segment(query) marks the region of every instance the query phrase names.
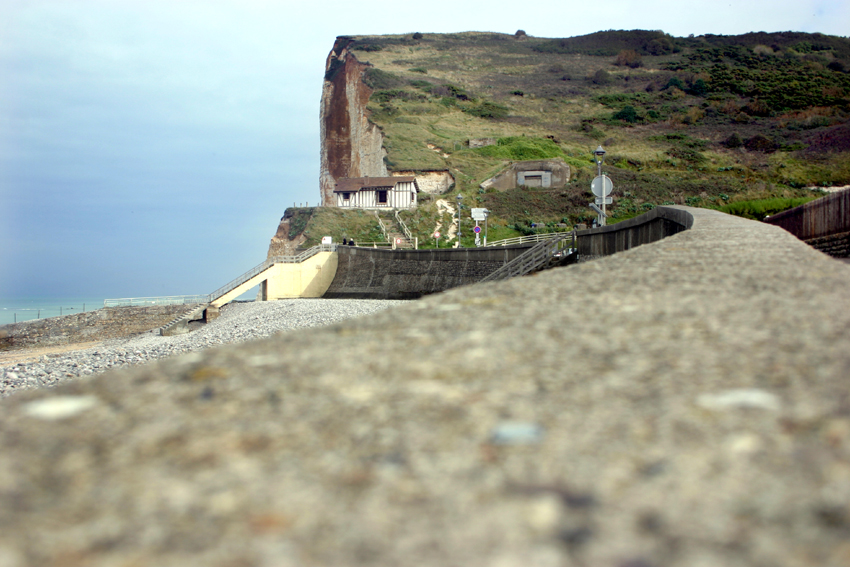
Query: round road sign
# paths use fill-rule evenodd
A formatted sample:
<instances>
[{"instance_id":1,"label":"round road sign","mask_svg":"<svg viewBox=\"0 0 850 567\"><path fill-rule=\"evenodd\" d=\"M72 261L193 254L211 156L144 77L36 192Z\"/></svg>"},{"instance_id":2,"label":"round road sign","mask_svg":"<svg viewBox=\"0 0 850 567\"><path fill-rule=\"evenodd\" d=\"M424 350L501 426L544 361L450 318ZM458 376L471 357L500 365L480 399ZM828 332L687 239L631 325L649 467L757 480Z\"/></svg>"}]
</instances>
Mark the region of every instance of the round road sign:
<instances>
[{"instance_id":1,"label":"round road sign","mask_svg":"<svg viewBox=\"0 0 850 567\"><path fill-rule=\"evenodd\" d=\"M596 197L605 197L611 194L613 187L613 183L609 177L602 175L594 178L591 184L591 190Z\"/></svg>"},{"instance_id":2,"label":"round road sign","mask_svg":"<svg viewBox=\"0 0 850 567\"><path fill-rule=\"evenodd\" d=\"M474 229L473 229L476 234L481 232L481 227L479 226L475 226Z\"/></svg>"},{"instance_id":3,"label":"round road sign","mask_svg":"<svg viewBox=\"0 0 850 567\"><path fill-rule=\"evenodd\" d=\"M436 231L433 236L435 237L433 238L439 238L440 236L440 232L438 231Z\"/></svg>"}]
</instances>

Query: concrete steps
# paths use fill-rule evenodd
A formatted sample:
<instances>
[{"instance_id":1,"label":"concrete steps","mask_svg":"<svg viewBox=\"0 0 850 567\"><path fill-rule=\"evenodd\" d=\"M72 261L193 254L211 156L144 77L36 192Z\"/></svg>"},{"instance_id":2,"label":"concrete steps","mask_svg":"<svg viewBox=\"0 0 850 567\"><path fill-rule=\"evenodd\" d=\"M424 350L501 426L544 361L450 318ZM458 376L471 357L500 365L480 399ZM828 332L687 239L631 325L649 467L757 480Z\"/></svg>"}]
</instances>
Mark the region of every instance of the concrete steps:
<instances>
[{"instance_id":1,"label":"concrete steps","mask_svg":"<svg viewBox=\"0 0 850 567\"><path fill-rule=\"evenodd\" d=\"M160 336L172 336L189 333L190 330L188 325L190 321L198 319L202 317L204 312L208 304L195 305L181 315L166 324L160 328Z\"/></svg>"}]
</instances>

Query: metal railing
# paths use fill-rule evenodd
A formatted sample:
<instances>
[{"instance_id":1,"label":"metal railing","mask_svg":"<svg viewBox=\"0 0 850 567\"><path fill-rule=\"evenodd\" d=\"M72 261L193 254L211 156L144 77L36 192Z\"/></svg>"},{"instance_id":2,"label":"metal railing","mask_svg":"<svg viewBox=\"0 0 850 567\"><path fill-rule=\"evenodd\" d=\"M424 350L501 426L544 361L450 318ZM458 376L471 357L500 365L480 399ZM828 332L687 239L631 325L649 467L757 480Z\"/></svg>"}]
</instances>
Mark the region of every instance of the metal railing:
<instances>
[{"instance_id":1,"label":"metal railing","mask_svg":"<svg viewBox=\"0 0 850 567\"><path fill-rule=\"evenodd\" d=\"M560 233L558 238L552 238L541 241L530 249L481 280L481 282L496 281L525 275L543 267L551 261L556 254L568 248L568 241L570 248L575 248L575 232L569 233Z\"/></svg>"},{"instance_id":2,"label":"metal railing","mask_svg":"<svg viewBox=\"0 0 850 567\"><path fill-rule=\"evenodd\" d=\"M211 293L207 302L211 302L221 297L277 263L300 263L323 251L336 251L337 244L321 244L310 248L295 256L277 256L270 258L258 265Z\"/></svg>"},{"instance_id":3,"label":"metal railing","mask_svg":"<svg viewBox=\"0 0 850 567\"><path fill-rule=\"evenodd\" d=\"M204 303L209 303L221 297L277 263L300 263L321 252L328 251L332 252L336 250L338 244L322 244L312 247L294 256L276 256L268 259L247 271L210 294L202 295L178 296L171 296L136 298L108 299L104 300L104 307L166 305Z\"/></svg>"},{"instance_id":4,"label":"metal railing","mask_svg":"<svg viewBox=\"0 0 850 567\"><path fill-rule=\"evenodd\" d=\"M145 306L168 305L206 303L208 295L186 295L184 296L172 296L152 297L132 298L104 299L104 307L133 306Z\"/></svg>"},{"instance_id":5,"label":"metal railing","mask_svg":"<svg viewBox=\"0 0 850 567\"><path fill-rule=\"evenodd\" d=\"M374 212L379 224L379 226L384 237L387 242L391 242L387 229L382 220L380 217L378 210L374 211Z\"/></svg>"},{"instance_id":6,"label":"metal railing","mask_svg":"<svg viewBox=\"0 0 850 567\"><path fill-rule=\"evenodd\" d=\"M401 228L403 232L408 240L412 241L414 238L412 234L406 225L400 217L398 211L395 209L394 213L396 220Z\"/></svg>"},{"instance_id":7,"label":"metal railing","mask_svg":"<svg viewBox=\"0 0 850 567\"><path fill-rule=\"evenodd\" d=\"M501 246L506 246L518 244L523 244L533 242L539 242L563 236L565 234L571 234L571 231L569 232L543 233L511 238L490 242L487 243L486 247Z\"/></svg>"}]
</instances>

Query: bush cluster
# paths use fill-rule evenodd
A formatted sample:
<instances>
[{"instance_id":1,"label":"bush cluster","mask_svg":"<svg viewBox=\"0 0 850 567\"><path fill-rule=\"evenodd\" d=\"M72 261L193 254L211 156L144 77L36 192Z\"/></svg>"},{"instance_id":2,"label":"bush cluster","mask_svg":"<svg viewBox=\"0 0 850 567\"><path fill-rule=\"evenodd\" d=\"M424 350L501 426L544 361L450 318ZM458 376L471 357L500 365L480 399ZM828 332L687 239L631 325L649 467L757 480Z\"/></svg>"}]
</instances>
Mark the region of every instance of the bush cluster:
<instances>
[{"instance_id":1,"label":"bush cluster","mask_svg":"<svg viewBox=\"0 0 850 567\"><path fill-rule=\"evenodd\" d=\"M463 111L472 115L483 118L496 119L500 119L506 117L509 111L507 107L488 101L484 101L472 106L466 106L462 108Z\"/></svg>"},{"instance_id":2,"label":"bush cluster","mask_svg":"<svg viewBox=\"0 0 850 567\"><path fill-rule=\"evenodd\" d=\"M641 55L633 49L627 49L619 52L614 62L614 65L619 66L625 66L631 68L637 68L642 66L643 64Z\"/></svg>"}]
</instances>

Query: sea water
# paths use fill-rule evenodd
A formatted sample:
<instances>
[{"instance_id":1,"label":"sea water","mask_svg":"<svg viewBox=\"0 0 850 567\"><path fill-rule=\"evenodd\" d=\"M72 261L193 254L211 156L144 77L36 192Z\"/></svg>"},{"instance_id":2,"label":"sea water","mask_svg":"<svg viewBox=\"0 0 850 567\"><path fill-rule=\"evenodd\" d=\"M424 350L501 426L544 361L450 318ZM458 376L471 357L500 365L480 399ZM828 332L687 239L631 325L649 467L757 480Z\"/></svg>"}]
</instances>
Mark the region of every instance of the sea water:
<instances>
[{"instance_id":1,"label":"sea water","mask_svg":"<svg viewBox=\"0 0 850 567\"><path fill-rule=\"evenodd\" d=\"M67 298L0 298L0 325L71 314L81 313L103 308L105 297L69 297ZM258 290L258 285L239 296L236 300L241 301L250 301L256 298Z\"/></svg>"},{"instance_id":2,"label":"sea water","mask_svg":"<svg viewBox=\"0 0 850 567\"><path fill-rule=\"evenodd\" d=\"M58 316L92 311L104 307L104 297L88 297L84 298L72 297L70 298L0 298L0 325Z\"/></svg>"}]
</instances>

